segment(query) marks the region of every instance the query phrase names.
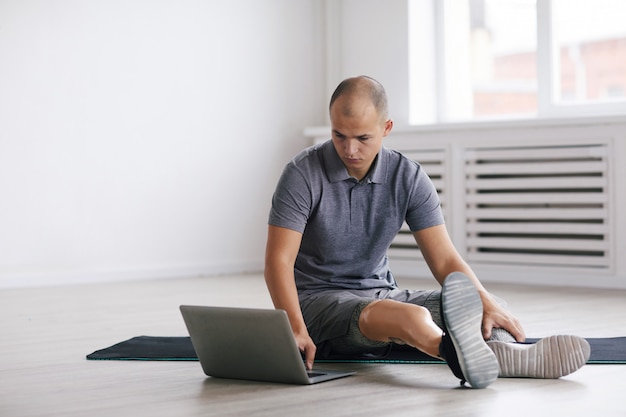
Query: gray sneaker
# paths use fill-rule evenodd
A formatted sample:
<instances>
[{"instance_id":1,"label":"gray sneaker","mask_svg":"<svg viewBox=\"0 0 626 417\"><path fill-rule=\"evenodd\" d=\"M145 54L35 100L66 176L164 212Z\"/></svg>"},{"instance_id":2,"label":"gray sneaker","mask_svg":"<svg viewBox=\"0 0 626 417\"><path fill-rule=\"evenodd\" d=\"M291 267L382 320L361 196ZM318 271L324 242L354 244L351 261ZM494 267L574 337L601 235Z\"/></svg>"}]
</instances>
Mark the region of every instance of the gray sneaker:
<instances>
[{"instance_id":1,"label":"gray sneaker","mask_svg":"<svg viewBox=\"0 0 626 417\"><path fill-rule=\"evenodd\" d=\"M591 350L589 344L584 338L568 335L557 335L541 339L534 344L512 343L497 341L487 341L488 346L492 349L496 356L500 367L500 377L514 377L552 379L561 377L579 370L589 359Z\"/></svg>"},{"instance_id":2,"label":"gray sneaker","mask_svg":"<svg viewBox=\"0 0 626 417\"><path fill-rule=\"evenodd\" d=\"M494 354L485 342L481 331L483 311L483 306L477 290L468 277L461 273L456 272L447 276L443 283L441 295L441 308L443 321L447 332L453 344L461 371L466 381L474 388L485 388L497 379L499 371L498 362ZM455 372L455 365L450 368ZM447 354L448 359L453 355Z\"/></svg>"}]
</instances>

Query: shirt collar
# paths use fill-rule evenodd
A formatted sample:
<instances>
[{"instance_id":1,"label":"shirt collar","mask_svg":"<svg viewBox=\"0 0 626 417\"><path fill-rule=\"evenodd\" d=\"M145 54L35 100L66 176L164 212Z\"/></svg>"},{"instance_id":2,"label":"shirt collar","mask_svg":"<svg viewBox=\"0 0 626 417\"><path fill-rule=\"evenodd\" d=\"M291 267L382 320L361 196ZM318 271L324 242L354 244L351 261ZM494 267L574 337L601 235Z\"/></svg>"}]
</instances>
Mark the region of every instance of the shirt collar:
<instances>
[{"instance_id":1,"label":"shirt collar","mask_svg":"<svg viewBox=\"0 0 626 417\"><path fill-rule=\"evenodd\" d=\"M330 140L323 144L323 155L325 163L325 168L327 176L330 182L339 182L353 178L349 174L345 166L341 160L334 147L331 140ZM383 183L386 181L387 161L387 149L383 146L376 158L367 176L361 181L369 183Z\"/></svg>"}]
</instances>

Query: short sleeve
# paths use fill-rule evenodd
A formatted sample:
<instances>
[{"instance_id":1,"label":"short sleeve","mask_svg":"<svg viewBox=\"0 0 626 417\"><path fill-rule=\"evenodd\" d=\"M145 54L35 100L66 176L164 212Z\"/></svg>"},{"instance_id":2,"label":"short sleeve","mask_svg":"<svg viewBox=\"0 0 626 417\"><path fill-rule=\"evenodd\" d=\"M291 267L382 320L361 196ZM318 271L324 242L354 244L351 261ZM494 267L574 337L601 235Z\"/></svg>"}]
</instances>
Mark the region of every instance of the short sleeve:
<instances>
[{"instance_id":1,"label":"short sleeve","mask_svg":"<svg viewBox=\"0 0 626 417\"><path fill-rule=\"evenodd\" d=\"M420 165L419 166L412 189L406 216L405 220L412 232L418 231L426 228L438 225L443 224L444 220L437 191L431 180Z\"/></svg>"},{"instance_id":2,"label":"short sleeve","mask_svg":"<svg viewBox=\"0 0 626 417\"><path fill-rule=\"evenodd\" d=\"M312 198L310 186L302 174L292 162L286 166L279 180L275 191L272 200L271 208L268 221L270 225L288 228L303 233L310 215L312 203Z\"/></svg>"}]
</instances>

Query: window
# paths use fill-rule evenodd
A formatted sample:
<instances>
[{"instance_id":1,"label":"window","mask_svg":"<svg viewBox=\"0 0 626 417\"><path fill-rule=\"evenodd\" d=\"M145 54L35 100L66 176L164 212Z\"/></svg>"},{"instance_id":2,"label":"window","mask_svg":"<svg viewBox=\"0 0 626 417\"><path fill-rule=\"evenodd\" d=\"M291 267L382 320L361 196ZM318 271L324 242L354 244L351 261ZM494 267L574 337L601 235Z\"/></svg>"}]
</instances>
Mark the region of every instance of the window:
<instances>
[{"instance_id":1,"label":"window","mask_svg":"<svg viewBox=\"0 0 626 417\"><path fill-rule=\"evenodd\" d=\"M626 2L620 0L551 0L411 0L409 4L410 25L411 105L410 117L413 124L537 117L626 114L626 24Z\"/></svg>"}]
</instances>

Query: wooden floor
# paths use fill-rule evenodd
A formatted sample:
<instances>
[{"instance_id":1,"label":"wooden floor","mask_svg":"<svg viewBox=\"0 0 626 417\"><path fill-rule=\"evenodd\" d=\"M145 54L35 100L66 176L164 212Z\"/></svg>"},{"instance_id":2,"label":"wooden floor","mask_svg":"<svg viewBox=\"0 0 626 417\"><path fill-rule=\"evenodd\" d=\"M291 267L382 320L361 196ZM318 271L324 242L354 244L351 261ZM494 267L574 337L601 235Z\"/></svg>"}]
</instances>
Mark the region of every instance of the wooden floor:
<instances>
[{"instance_id":1,"label":"wooden floor","mask_svg":"<svg viewBox=\"0 0 626 417\"><path fill-rule=\"evenodd\" d=\"M626 365L589 365L571 375L558 380L500 379L485 390L462 389L445 365L341 364L330 367L357 370L356 376L311 386L298 386L205 378L198 362L150 362L86 361L85 354L137 335L171 336L187 335L177 307L182 304L272 307L260 275L189 279L9 290L0 290L0 417L32 416L298 416L440 416L626 416L625 381ZM508 300L512 309L524 323L529 338L565 332L590 337L626 336L626 291L593 290L491 285L490 290ZM403 280L402 286L416 288L435 287L431 281Z\"/></svg>"}]
</instances>

